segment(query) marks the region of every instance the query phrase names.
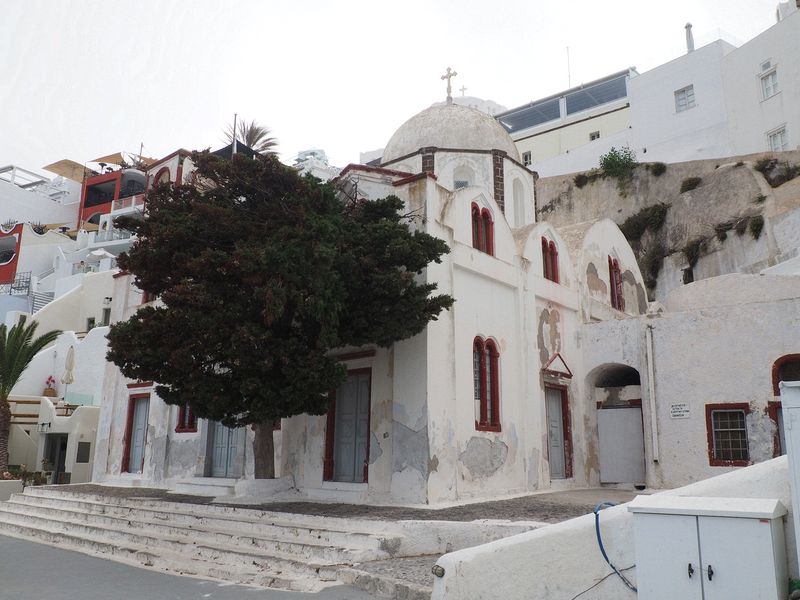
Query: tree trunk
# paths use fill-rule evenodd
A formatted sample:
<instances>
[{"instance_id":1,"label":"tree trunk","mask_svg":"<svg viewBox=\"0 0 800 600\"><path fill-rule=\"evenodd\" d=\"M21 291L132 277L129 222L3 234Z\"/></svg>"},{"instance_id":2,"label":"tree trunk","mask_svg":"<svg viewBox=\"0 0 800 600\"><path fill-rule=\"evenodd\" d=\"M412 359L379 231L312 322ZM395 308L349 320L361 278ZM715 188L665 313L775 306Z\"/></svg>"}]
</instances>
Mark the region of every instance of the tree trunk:
<instances>
[{"instance_id":1,"label":"tree trunk","mask_svg":"<svg viewBox=\"0 0 800 600\"><path fill-rule=\"evenodd\" d=\"M274 465L275 461L273 431L273 422L253 424L255 435L253 444L254 462L254 479L273 479L275 476L275 470Z\"/></svg>"},{"instance_id":2,"label":"tree trunk","mask_svg":"<svg viewBox=\"0 0 800 600\"><path fill-rule=\"evenodd\" d=\"M9 459L8 448L10 433L11 415L10 404L4 399L0 399L0 473L4 472L8 470L8 463Z\"/></svg>"}]
</instances>

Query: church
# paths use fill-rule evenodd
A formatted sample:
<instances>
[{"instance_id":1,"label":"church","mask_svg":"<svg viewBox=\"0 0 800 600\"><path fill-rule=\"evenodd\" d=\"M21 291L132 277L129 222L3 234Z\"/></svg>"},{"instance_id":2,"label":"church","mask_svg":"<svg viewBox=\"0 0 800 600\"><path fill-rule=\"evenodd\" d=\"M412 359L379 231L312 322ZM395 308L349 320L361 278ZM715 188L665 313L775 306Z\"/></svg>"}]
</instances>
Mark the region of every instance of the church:
<instances>
[{"instance_id":1,"label":"church","mask_svg":"<svg viewBox=\"0 0 800 600\"><path fill-rule=\"evenodd\" d=\"M94 481L118 484L167 487L180 491L221 495L250 495L292 489L308 498L333 501L438 505L598 483L582 433L587 418L579 327L584 323L645 314L647 305L644 283L632 250L617 226L608 219L559 228L535 220L534 174L526 168L512 139L496 120L483 112L453 103L449 95L447 103L425 109L400 126L386 145L379 165L348 165L335 182L350 195L369 200L396 194L415 217L412 225L446 241L451 250L439 264L431 264L423 276L456 301L420 334L389 347L341 348L336 354L348 372L326 416L299 415L284 420L275 431L278 481L253 481L252 431L194 419L189 411L164 404L156 397L152 383L126 381L112 364L107 365L95 456ZM128 273L115 276L113 320L128 318L145 300ZM183 181L191 170L191 158L179 154L151 167L172 181ZM629 484L644 484L644 468L626 475Z\"/></svg>"}]
</instances>

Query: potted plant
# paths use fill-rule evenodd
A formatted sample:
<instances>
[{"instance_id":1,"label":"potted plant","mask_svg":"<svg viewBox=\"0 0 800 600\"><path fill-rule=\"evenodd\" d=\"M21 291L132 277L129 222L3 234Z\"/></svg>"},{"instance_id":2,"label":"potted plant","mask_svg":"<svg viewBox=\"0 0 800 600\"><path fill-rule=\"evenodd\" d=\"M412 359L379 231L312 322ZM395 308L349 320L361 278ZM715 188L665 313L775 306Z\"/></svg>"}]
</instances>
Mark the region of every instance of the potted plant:
<instances>
[{"instance_id":1,"label":"potted plant","mask_svg":"<svg viewBox=\"0 0 800 600\"><path fill-rule=\"evenodd\" d=\"M43 396L50 397L56 397L56 391L54 387L55 381L54 377L51 374L46 381L46 386L42 394Z\"/></svg>"}]
</instances>

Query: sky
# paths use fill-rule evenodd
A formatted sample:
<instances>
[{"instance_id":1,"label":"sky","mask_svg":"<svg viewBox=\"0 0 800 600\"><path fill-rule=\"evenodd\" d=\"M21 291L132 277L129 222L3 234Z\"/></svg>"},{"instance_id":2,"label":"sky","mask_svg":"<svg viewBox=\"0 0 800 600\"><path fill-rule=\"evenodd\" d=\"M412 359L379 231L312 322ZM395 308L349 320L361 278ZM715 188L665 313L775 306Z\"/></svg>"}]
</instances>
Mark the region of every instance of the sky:
<instances>
[{"instance_id":1,"label":"sky","mask_svg":"<svg viewBox=\"0 0 800 600\"><path fill-rule=\"evenodd\" d=\"M457 0L353 1L195 0L2 0L0 33L0 166L11 164L34 170L65 157L81 163L117 151L138 152L143 143L145 156L160 158L179 148L196 149L225 146L223 133L235 114L271 128L283 161L291 164L298 151L313 148L325 149L331 163L341 167L359 160L359 152L381 148L404 121L447 95L441 76L449 66L459 74L453 79L454 96L463 85L467 95L489 99L511 108L632 66L642 73L686 52L684 24L692 22L697 47L720 37L742 44L774 24L777 0L605 0Z\"/></svg>"}]
</instances>

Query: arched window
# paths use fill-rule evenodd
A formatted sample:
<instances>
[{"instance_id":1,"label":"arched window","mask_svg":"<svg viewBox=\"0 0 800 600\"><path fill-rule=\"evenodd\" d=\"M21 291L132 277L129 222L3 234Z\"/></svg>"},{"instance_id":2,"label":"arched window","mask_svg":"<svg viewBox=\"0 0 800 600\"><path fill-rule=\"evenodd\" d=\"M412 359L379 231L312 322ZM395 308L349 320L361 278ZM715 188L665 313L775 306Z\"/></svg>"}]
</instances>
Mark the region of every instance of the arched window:
<instances>
[{"instance_id":1,"label":"arched window","mask_svg":"<svg viewBox=\"0 0 800 600\"><path fill-rule=\"evenodd\" d=\"M483 242L482 244L482 227L480 211L477 205L473 202L471 210L472 232L472 239L473 247L482 251Z\"/></svg>"},{"instance_id":2,"label":"arched window","mask_svg":"<svg viewBox=\"0 0 800 600\"><path fill-rule=\"evenodd\" d=\"M556 283L559 282L558 254L556 243L555 242L544 237L542 237L543 277Z\"/></svg>"},{"instance_id":3,"label":"arched window","mask_svg":"<svg viewBox=\"0 0 800 600\"><path fill-rule=\"evenodd\" d=\"M493 221L490 213L488 209L479 209L476 203L472 203L471 210L472 236L473 247L490 255L494 255L493 240Z\"/></svg>"},{"instance_id":4,"label":"arched window","mask_svg":"<svg viewBox=\"0 0 800 600\"><path fill-rule=\"evenodd\" d=\"M170 182L170 172L168 167L164 167L158 171L153 180L153 187L166 183Z\"/></svg>"},{"instance_id":5,"label":"arched window","mask_svg":"<svg viewBox=\"0 0 800 600\"><path fill-rule=\"evenodd\" d=\"M488 254L494 256L493 237L493 222L490 211L484 208L481 212L483 246L481 249Z\"/></svg>"},{"instance_id":6,"label":"arched window","mask_svg":"<svg viewBox=\"0 0 800 600\"><path fill-rule=\"evenodd\" d=\"M610 297L612 307L623 312L625 309L625 305L624 301L622 283L620 267L617 259L616 259L608 255Z\"/></svg>"},{"instance_id":7,"label":"arched window","mask_svg":"<svg viewBox=\"0 0 800 600\"><path fill-rule=\"evenodd\" d=\"M493 340L484 340L480 337L475 337L473 344L473 375L474 397L476 419L475 424L476 430L489 431L500 431L499 366L499 353Z\"/></svg>"}]
</instances>

